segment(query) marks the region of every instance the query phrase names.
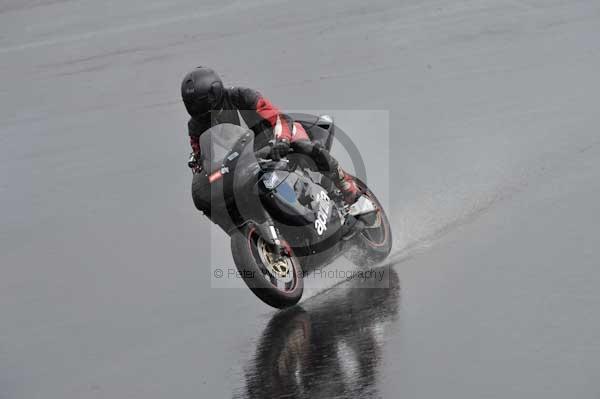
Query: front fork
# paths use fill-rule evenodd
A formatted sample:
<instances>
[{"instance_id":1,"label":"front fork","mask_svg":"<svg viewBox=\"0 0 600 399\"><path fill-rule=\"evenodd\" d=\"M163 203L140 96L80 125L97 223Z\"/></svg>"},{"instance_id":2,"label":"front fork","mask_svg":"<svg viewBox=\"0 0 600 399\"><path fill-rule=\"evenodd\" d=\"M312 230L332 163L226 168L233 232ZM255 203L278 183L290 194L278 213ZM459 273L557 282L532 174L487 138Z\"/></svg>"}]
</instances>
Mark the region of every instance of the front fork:
<instances>
[{"instance_id":1,"label":"front fork","mask_svg":"<svg viewBox=\"0 0 600 399\"><path fill-rule=\"evenodd\" d=\"M251 222L252 226L256 229L259 234L264 241L273 247L273 254L278 257L280 257L287 254L286 248L282 239L279 234L278 230L270 216L266 216L265 220L261 223Z\"/></svg>"}]
</instances>

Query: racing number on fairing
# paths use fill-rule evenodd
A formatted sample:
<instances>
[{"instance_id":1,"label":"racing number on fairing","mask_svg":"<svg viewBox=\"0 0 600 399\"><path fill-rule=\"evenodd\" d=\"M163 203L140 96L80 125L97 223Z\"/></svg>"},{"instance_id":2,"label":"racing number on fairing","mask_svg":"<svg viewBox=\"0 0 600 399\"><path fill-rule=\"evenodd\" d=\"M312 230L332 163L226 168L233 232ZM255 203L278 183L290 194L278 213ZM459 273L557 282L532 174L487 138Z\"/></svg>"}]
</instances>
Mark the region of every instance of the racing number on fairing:
<instances>
[{"instance_id":1,"label":"racing number on fairing","mask_svg":"<svg viewBox=\"0 0 600 399\"><path fill-rule=\"evenodd\" d=\"M321 236L327 229L327 223L329 215L331 208L330 199L325 191L321 191L316 197L319 204L319 208L317 213L317 217L314 224L318 235Z\"/></svg>"}]
</instances>

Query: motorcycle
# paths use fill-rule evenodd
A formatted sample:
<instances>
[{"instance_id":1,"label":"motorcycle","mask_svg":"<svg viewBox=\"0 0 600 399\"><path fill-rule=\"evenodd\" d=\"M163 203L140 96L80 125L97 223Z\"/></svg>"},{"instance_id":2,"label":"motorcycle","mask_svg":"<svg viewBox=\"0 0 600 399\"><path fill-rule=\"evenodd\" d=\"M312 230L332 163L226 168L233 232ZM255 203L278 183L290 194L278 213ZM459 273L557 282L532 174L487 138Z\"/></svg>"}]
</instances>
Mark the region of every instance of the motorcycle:
<instances>
[{"instance_id":1,"label":"motorcycle","mask_svg":"<svg viewBox=\"0 0 600 399\"><path fill-rule=\"evenodd\" d=\"M204 213L230 236L232 255L239 274L255 295L267 304L276 308L291 307L300 300L303 290L303 277L305 272L330 262L351 247L352 261L360 266L372 265L385 259L391 251L392 241L390 224L378 199L362 180L356 179L361 195L351 206L345 202L342 194L325 173L321 172L309 155L292 152L282 159L272 159L270 145L259 148L252 131L244 127L227 123L214 126L200 136L201 160L202 168L210 184L210 211ZM335 125L330 117L299 114L291 114L294 120L302 124L313 141L330 150L335 132Z\"/></svg>"}]
</instances>

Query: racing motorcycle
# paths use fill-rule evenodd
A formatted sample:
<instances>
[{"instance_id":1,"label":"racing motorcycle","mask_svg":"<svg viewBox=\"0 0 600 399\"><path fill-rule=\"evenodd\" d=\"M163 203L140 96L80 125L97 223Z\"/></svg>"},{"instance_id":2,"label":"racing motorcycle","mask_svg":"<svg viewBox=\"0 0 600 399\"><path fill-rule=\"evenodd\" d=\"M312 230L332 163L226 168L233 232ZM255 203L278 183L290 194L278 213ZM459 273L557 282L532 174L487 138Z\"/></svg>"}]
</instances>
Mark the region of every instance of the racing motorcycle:
<instances>
[{"instance_id":1,"label":"racing motorcycle","mask_svg":"<svg viewBox=\"0 0 600 399\"><path fill-rule=\"evenodd\" d=\"M202 168L210 183L210 211L204 213L230 236L233 259L240 275L255 295L270 306L284 308L296 304L302 296L304 273L326 264L342 254L352 253L351 260L359 266L372 265L385 259L391 251L392 241L390 224L380 202L364 182L356 178L361 194L357 201L351 205L345 202L342 194L328 177L327 173L321 173L310 156L292 152L282 159L272 159L270 145L257 149L254 132L245 127L225 123L216 125L202 134L200 140ZM292 118L303 126L314 143L319 143L330 151L336 128L331 117L291 113Z\"/></svg>"}]
</instances>

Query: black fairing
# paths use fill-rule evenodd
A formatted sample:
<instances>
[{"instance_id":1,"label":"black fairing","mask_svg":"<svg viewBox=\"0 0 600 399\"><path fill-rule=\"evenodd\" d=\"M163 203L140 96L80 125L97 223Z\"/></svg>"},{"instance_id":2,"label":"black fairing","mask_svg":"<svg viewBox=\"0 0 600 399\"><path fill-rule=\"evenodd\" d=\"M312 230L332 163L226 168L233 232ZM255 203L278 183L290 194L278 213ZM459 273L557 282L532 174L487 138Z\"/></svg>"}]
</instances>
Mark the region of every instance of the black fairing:
<instances>
[{"instance_id":1,"label":"black fairing","mask_svg":"<svg viewBox=\"0 0 600 399\"><path fill-rule=\"evenodd\" d=\"M287 161L260 163L254 153L254 136L252 132L231 124L221 124L212 128L201 136L200 141L203 153L203 166L211 176L221 170L223 175L211 184L212 219L230 234L248 224L259 225L274 222L280 234L298 257L308 257L306 264L316 265L325 263L339 253L342 233L342 220L335 201L329 197L327 192L331 182L317 172L311 171L310 163L300 158L288 157ZM317 116L312 122L313 129L322 129L325 133L324 138L327 142L331 137L333 126L321 126ZM280 177L265 184L269 174L276 174Z\"/></svg>"},{"instance_id":2,"label":"black fairing","mask_svg":"<svg viewBox=\"0 0 600 399\"><path fill-rule=\"evenodd\" d=\"M284 181L278 184L276 188L268 190L262 181L259 185L261 201L265 209L269 213L297 256L317 255L325 255L341 240L341 228L342 222L335 203L332 199L328 201L322 199L323 196L328 196L325 190L315 182L311 174L301 169L297 169L286 177ZM319 230L316 225L319 212L326 214L327 218L323 228Z\"/></svg>"}]
</instances>

